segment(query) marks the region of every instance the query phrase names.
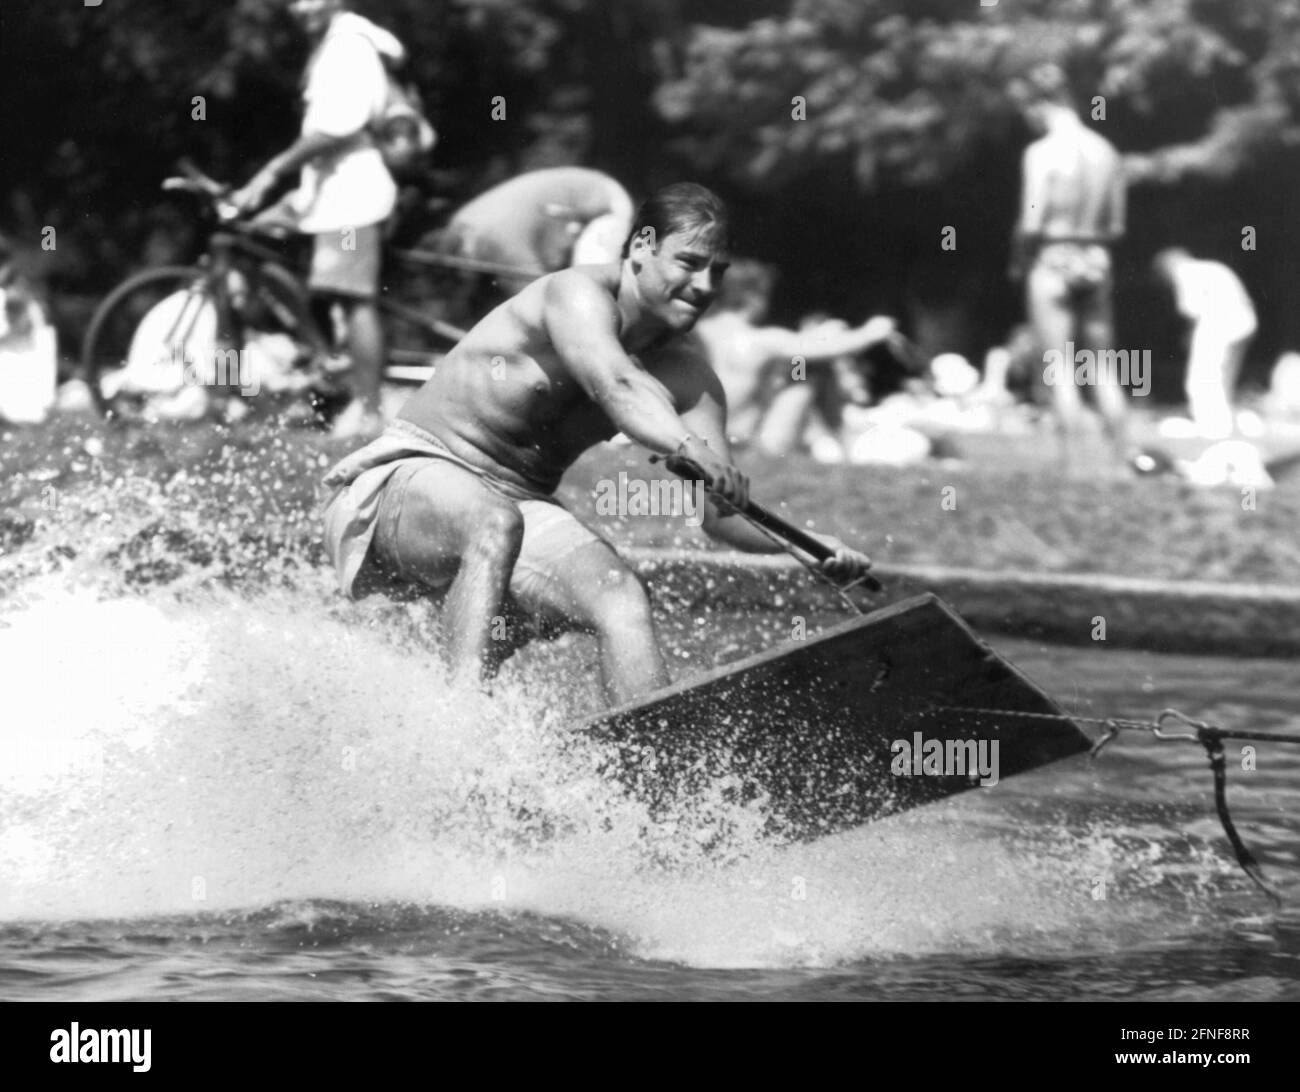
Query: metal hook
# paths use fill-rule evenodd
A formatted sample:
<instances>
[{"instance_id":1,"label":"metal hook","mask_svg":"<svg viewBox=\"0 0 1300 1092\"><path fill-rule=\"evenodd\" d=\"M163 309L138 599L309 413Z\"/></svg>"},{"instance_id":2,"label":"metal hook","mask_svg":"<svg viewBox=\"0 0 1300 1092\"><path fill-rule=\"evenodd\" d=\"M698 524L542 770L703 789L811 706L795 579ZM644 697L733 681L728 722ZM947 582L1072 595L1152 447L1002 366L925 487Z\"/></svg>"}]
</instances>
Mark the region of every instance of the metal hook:
<instances>
[{"instance_id":1,"label":"metal hook","mask_svg":"<svg viewBox=\"0 0 1300 1092\"><path fill-rule=\"evenodd\" d=\"M1184 740L1197 741L1201 739L1200 730L1210 728L1208 724L1194 720L1177 710L1170 708L1166 708L1159 713L1154 720L1152 730L1155 737L1164 740ZM1163 725L1166 720L1176 721L1196 731L1189 733L1167 733L1163 731Z\"/></svg>"}]
</instances>

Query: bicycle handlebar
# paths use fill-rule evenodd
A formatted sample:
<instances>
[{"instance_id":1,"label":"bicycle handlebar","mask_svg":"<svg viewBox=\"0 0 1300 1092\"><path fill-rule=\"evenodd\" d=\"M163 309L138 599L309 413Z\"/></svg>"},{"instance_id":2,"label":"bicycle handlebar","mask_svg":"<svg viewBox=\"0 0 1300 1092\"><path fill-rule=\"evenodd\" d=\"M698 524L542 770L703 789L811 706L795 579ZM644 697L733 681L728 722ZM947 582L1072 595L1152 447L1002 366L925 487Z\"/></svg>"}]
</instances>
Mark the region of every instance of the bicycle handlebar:
<instances>
[{"instance_id":1,"label":"bicycle handlebar","mask_svg":"<svg viewBox=\"0 0 1300 1092\"><path fill-rule=\"evenodd\" d=\"M239 215L226 199L232 191L231 187L218 182L203 172L189 160L181 160L178 165L181 175L168 177L162 183L162 190L186 192L209 200L218 216L223 222L237 219Z\"/></svg>"},{"instance_id":2,"label":"bicycle handlebar","mask_svg":"<svg viewBox=\"0 0 1300 1092\"><path fill-rule=\"evenodd\" d=\"M211 197L215 198L223 195L224 189L221 194L215 192L205 185L183 177L172 176L165 179L162 183L162 189L169 191L181 191L193 193L200 196Z\"/></svg>"}]
</instances>

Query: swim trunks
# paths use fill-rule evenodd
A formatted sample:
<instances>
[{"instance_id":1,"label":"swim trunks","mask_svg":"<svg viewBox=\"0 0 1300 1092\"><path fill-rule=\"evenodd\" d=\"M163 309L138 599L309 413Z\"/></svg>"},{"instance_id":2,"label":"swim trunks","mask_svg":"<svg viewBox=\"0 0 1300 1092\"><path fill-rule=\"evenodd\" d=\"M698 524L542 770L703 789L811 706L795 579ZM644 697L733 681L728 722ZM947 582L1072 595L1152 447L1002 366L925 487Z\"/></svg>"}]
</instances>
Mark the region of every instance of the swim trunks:
<instances>
[{"instance_id":1,"label":"swim trunks","mask_svg":"<svg viewBox=\"0 0 1300 1092\"><path fill-rule=\"evenodd\" d=\"M472 465L450 452L435 436L401 418L388 426L383 435L337 463L326 476L323 483L335 490L324 508L325 548L335 568L342 593L355 599L377 589L368 576L394 576L402 580L427 582L409 567L410 541L404 537L401 519L404 501L409 490L437 490L439 475L449 464L471 472L494 492L514 503L524 518L524 538L510 581L510 591L524 606L536 601L536 592L551 579L557 563L576 548L604 540L549 495L508 482ZM444 588L450 578L431 586Z\"/></svg>"},{"instance_id":2,"label":"swim trunks","mask_svg":"<svg viewBox=\"0 0 1300 1092\"><path fill-rule=\"evenodd\" d=\"M1048 240L1043 243L1035 258L1035 272L1041 275L1048 274L1058 287L1058 294L1078 296L1111 290L1111 257L1105 246L1094 243Z\"/></svg>"}]
</instances>

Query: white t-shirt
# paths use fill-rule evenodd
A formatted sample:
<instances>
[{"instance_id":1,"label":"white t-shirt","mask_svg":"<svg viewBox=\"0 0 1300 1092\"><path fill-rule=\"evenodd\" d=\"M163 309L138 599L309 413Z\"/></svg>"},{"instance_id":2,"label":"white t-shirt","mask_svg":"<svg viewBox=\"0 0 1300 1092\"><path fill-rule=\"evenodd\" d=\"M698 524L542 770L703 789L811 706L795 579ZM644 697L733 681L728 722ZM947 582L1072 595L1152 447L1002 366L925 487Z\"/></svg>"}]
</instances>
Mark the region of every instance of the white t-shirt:
<instances>
[{"instance_id":1,"label":"white t-shirt","mask_svg":"<svg viewBox=\"0 0 1300 1092\"><path fill-rule=\"evenodd\" d=\"M365 129L382 108L387 94L387 80L380 50L400 53L401 47L391 35L359 16L345 11L336 16L309 63L304 96L306 107L301 133L356 138L337 152L317 158L302 168L300 186L293 199L302 232L314 234L373 224L389 217L396 203L397 188Z\"/></svg>"},{"instance_id":2,"label":"white t-shirt","mask_svg":"<svg viewBox=\"0 0 1300 1092\"><path fill-rule=\"evenodd\" d=\"M1174 287L1178 311L1205 331L1211 331L1232 340L1252 334L1256 328L1256 315L1246 289L1238 277L1226 265L1213 261L1196 259L1179 264L1174 275Z\"/></svg>"}]
</instances>

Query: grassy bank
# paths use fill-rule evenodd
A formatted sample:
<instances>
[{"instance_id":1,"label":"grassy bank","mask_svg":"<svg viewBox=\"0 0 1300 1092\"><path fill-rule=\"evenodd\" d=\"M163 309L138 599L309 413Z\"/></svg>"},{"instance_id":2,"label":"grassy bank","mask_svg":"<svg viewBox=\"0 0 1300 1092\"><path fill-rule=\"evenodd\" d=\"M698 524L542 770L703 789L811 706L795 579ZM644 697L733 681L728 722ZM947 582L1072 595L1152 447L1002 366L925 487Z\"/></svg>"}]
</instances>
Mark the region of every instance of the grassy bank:
<instances>
[{"instance_id":1,"label":"grassy bank","mask_svg":"<svg viewBox=\"0 0 1300 1092\"><path fill-rule=\"evenodd\" d=\"M1169 477L1104 481L1062 480L1051 463L1042 437L965 441L964 458L899 470L822 466L803 456L776 459L745 455L755 498L794 521L839 535L882 561L969 567L993 571L1102 573L1129 577L1300 585L1300 480L1291 475L1250 499L1238 487L1196 488ZM316 535L317 483L326 466L355 445L334 443L318 433L255 424L228 429L213 426L119 427L65 419L37 429L9 429L0 434L0 544L9 555L23 548L81 550L83 532L132 512L138 524L177 535L246 542L249 554L278 543L308 550ZM591 452L573 468L559 491L563 500L617 544L709 546L703 534L670 517L596 517L596 484L625 470L633 478L655 474L641 449L609 446Z\"/></svg>"},{"instance_id":2,"label":"grassy bank","mask_svg":"<svg viewBox=\"0 0 1300 1092\"><path fill-rule=\"evenodd\" d=\"M898 470L820 465L805 457L774 459L751 454L745 457L755 499L795 522L837 535L865 550L877 561L962 567L996 571L1101 573L1141 578L1300 585L1300 481L1282 478L1275 489L1246 495L1236 487L1198 488L1173 478L1134 478L1106 481L1063 480L1030 443L1021 441L986 459L951 460ZM625 447L590 454L573 469L563 488L566 501L577 511L592 511L595 482L623 470L644 477L653 471L640 453ZM700 532L682 529L681 521L630 518L604 522L611 539L645 545L708 545Z\"/></svg>"}]
</instances>

